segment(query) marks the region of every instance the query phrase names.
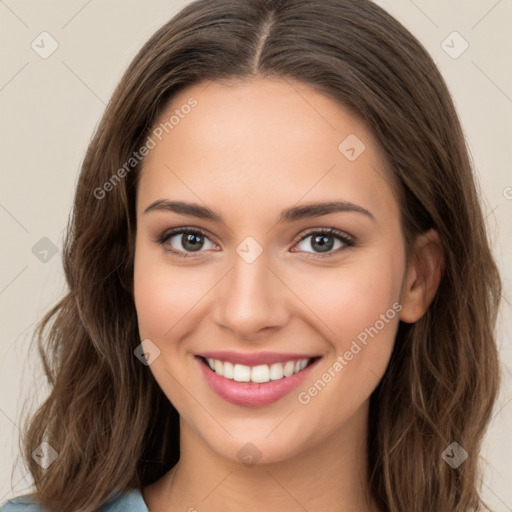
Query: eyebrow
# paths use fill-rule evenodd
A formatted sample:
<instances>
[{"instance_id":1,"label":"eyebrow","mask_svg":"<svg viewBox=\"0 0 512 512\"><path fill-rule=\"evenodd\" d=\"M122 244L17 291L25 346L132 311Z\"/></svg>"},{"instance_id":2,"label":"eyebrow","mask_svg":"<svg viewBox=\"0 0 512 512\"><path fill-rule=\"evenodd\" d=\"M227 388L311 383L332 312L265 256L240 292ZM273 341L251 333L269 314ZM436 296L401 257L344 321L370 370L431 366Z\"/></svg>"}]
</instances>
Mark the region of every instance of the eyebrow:
<instances>
[{"instance_id":1,"label":"eyebrow","mask_svg":"<svg viewBox=\"0 0 512 512\"><path fill-rule=\"evenodd\" d=\"M278 224L297 221L302 219L315 217L340 212L356 212L364 215L375 221L374 215L366 209L353 203L345 201L333 201L321 203L312 203L304 205L291 207L282 211L278 220ZM169 211L181 214L222 223L223 219L221 215L207 207L198 204L181 201L173 201L161 199L153 203L144 210L144 214L154 211Z\"/></svg>"}]
</instances>

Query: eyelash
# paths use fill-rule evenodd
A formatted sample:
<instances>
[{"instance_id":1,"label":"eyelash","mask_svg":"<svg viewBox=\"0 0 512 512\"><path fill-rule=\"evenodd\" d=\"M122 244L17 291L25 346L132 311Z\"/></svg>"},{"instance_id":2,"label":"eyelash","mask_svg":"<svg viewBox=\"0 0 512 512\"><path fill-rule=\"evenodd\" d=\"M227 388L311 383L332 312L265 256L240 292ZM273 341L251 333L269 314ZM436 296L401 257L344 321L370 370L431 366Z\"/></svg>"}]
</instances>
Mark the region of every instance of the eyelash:
<instances>
[{"instance_id":1,"label":"eyelash","mask_svg":"<svg viewBox=\"0 0 512 512\"><path fill-rule=\"evenodd\" d=\"M198 257L189 252L182 251L166 247L163 246L169 239L178 234L199 234L209 239L208 234L199 228L181 227L165 232L154 241L161 245L164 250L181 258L193 258ZM343 243L347 247L351 247L355 246L355 240L344 233L334 228L311 228L310 230L296 238L293 242L295 245L312 235L319 234L324 234L331 235ZM319 258L330 257L342 251L339 248L338 250L324 254L318 253L312 253L316 256L305 256L309 258Z\"/></svg>"}]
</instances>

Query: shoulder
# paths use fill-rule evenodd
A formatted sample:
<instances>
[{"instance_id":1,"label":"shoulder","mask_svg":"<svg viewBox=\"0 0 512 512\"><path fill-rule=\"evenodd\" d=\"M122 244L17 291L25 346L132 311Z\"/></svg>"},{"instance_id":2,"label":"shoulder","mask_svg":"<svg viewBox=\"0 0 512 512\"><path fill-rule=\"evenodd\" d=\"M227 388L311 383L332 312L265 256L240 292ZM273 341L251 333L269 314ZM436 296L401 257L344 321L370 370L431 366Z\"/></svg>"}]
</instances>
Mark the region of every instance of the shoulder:
<instances>
[{"instance_id":1,"label":"shoulder","mask_svg":"<svg viewBox=\"0 0 512 512\"><path fill-rule=\"evenodd\" d=\"M10 500L0 506L0 512L44 512L44 509L39 506L29 497L24 496L22 497L18 497Z\"/></svg>"},{"instance_id":2,"label":"shoulder","mask_svg":"<svg viewBox=\"0 0 512 512\"><path fill-rule=\"evenodd\" d=\"M149 512L143 499L141 492L137 489L129 489L106 503L103 508L103 512ZM1 509L0 512L4 512Z\"/></svg>"},{"instance_id":3,"label":"shoulder","mask_svg":"<svg viewBox=\"0 0 512 512\"><path fill-rule=\"evenodd\" d=\"M140 492L138 489L130 489L111 499L103 506L102 511L105 512L149 512L147 508ZM27 496L22 496L10 500L0 506L0 512L46 512L46 510L40 506L31 498Z\"/></svg>"}]
</instances>

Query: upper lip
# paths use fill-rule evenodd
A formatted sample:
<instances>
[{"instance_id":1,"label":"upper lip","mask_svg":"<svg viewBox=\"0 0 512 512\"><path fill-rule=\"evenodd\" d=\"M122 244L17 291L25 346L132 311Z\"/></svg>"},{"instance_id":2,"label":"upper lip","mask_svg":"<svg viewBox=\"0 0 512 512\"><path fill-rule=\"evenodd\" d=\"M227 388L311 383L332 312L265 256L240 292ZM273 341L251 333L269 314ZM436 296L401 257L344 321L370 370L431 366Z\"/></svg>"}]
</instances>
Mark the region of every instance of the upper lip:
<instances>
[{"instance_id":1,"label":"upper lip","mask_svg":"<svg viewBox=\"0 0 512 512\"><path fill-rule=\"evenodd\" d=\"M293 361L318 357L318 355L313 355L294 353L259 352L258 353L254 353L227 351L209 351L196 355L206 358L210 358L235 364L240 364L248 366L254 366L266 364L281 363L289 361Z\"/></svg>"}]
</instances>

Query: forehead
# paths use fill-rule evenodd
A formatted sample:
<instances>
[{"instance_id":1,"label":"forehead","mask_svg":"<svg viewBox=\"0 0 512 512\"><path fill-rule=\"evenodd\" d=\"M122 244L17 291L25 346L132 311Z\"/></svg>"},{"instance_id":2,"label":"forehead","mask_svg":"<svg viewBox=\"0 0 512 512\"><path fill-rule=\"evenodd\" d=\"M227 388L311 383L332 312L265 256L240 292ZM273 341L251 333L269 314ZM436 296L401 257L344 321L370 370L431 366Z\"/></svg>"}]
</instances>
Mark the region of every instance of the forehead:
<instances>
[{"instance_id":1,"label":"forehead","mask_svg":"<svg viewBox=\"0 0 512 512\"><path fill-rule=\"evenodd\" d=\"M138 212L157 199L177 199L202 200L239 219L271 210L281 209L294 203L345 199L388 214L398 214L384 160L374 137L362 121L345 108L304 84L281 79L259 79L253 81L232 83L204 82L182 90L169 103L153 127L152 137L156 144L145 158L138 187Z\"/></svg>"}]
</instances>

